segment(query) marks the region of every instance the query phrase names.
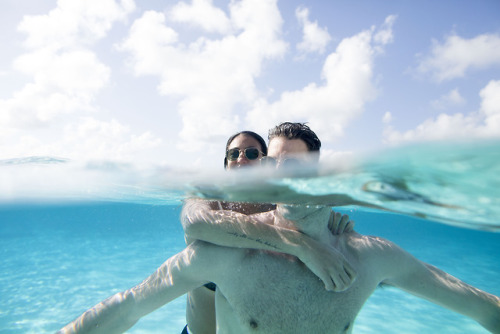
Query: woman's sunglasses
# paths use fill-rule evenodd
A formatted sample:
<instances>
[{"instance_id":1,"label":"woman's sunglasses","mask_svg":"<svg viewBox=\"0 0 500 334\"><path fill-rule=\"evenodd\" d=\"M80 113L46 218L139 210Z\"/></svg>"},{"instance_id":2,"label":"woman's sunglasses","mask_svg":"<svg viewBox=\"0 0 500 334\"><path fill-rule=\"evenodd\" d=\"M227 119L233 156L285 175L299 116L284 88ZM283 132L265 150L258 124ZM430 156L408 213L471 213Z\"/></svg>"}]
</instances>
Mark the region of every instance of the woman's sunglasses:
<instances>
[{"instance_id":1,"label":"woman's sunglasses","mask_svg":"<svg viewBox=\"0 0 500 334\"><path fill-rule=\"evenodd\" d=\"M239 148L237 148L229 149L226 153L226 157L228 161L236 161L239 157L242 151L244 153L245 157L249 160L255 160L259 158L259 154L263 152L260 151L254 147L249 147L241 151Z\"/></svg>"}]
</instances>

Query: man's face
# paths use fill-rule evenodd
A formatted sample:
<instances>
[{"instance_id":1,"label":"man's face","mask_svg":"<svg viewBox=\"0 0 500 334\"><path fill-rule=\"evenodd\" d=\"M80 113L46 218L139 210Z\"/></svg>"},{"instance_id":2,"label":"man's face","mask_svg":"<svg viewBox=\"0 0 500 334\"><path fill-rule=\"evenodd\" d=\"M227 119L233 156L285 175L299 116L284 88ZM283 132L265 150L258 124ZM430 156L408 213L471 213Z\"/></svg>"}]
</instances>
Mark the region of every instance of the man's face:
<instances>
[{"instance_id":1,"label":"man's face","mask_svg":"<svg viewBox=\"0 0 500 334\"><path fill-rule=\"evenodd\" d=\"M308 149L306 144L303 140L299 139L289 139L282 137L275 137L269 142L268 151L268 157L275 159L277 164L277 169L285 165L287 160L293 159L299 161L307 162L308 158Z\"/></svg>"},{"instance_id":2,"label":"man's face","mask_svg":"<svg viewBox=\"0 0 500 334\"><path fill-rule=\"evenodd\" d=\"M276 137L269 142L268 151L268 156L276 160L277 164L277 168L279 168L286 164L286 161L293 159L301 162L304 164L312 164L316 161L309 153L307 146L303 140L299 139L292 139L292 140L281 137ZM278 211L284 218L295 221L306 217L319 210L317 209L319 208L302 205L278 205Z\"/></svg>"}]
</instances>

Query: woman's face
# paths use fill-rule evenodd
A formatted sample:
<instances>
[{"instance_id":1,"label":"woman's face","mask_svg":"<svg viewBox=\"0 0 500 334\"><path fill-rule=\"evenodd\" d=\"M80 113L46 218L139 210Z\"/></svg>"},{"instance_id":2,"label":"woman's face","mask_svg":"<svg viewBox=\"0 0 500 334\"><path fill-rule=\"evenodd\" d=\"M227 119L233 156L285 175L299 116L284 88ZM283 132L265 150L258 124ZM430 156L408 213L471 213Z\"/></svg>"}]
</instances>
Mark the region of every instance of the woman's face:
<instances>
[{"instance_id":1,"label":"woman's face","mask_svg":"<svg viewBox=\"0 0 500 334\"><path fill-rule=\"evenodd\" d=\"M227 149L228 151L232 149L239 149L239 155L237 159L232 161L228 158L227 165L227 169L229 170L242 167L246 167L260 164L260 160L262 157L262 148L260 144L256 139L251 136L243 134L236 136L230 144ZM254 148L258 149L259 153L257 158L253 160L248 159L244 152L248 148Z\"/></svg>"}]
</instances>

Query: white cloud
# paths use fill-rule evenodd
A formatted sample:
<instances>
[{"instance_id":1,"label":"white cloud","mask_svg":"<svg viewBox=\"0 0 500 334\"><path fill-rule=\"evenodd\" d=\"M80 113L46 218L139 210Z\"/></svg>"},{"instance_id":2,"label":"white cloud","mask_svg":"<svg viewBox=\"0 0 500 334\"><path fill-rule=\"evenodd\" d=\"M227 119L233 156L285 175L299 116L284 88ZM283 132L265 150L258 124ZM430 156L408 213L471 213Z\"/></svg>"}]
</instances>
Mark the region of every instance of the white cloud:
<instances>
[{"instance_id":1,"label":"white cloud","mask_svg":"<svg viewBox=\"0 0 500 334\"><path fill-rule=\"evenodd\" d=\"M41 126L61 114L91 110L94 97L107 84L110 74L110 69L99 61L95 54L85 47L105 36L115 20L122 20L133 8L133 2L124 1L120 5L111 0L74 1L70 0L58 0L58 6L46 15L25 16L17 28L27 35L24 45L28 51L14 60L14 69L31 77L33 81L27 84L10 99L0 100L0 105L7 116L2 119L4 126Z\"/></svg>"},{"instance_id":2,"label":"white cloud","mask_svg":"<svg viewBox=\"0 0 500 334\"><path fill-rule=\"evenodd\" d=\"M446 109L449 107L457 106L465 104L465 100L461 95L457 88L456 88L452 90L447 94L442 96L438 99L431 102L431 106L435 109Z\"/></svg>"},{"instance_id":3,"label":"white cloud","mask_svg":"<svg viewBox=\"0 0 500 334\"><path fill-rule=\"evenodd\" d=\"M92 43L105 36L115 21L122 21L126 19L127 15L135 9L135 5L133 0L122 0L118 3L114 0L58 0L56 8L51 11L46 15L25 16L17 28L28 35L24 45L29 48L48 48L54 50L70 47L77 47L82 44L87 44Z\"/></svg>"},{"instance_id":4,"label":"white cloud","mask_svg":"<svg viewBox=\"0 0 500 334\"><path fill-rule=\"evenodd\" d=\"M387 142L392 143L398 143L418 141L431 141L436 140L459 139L467 138L467 134L473 133L474 128L478 121L474 115L464 115L459 113L453 115L441 114L434 119L430 119L419 125L414 129L402 133L389 126L384 133Z\"/></svg>"},{"instance_id":5,"label":"white cloud","mask_svg":"<svg viewBox=\"0 0 500 334\"><path fill-rule=\"evenodd\" d=\"M0 101L0 106L12 116L8 125L18 127L42 126L62 114L73 113L79 111L88 111L93 109L92 103L96 94L106 85L110 75L110 69L98 61L94 53L85 50L62 52L55 54L48 54L41 50L37 50L31 53L23 55L16 60L15 66L29 71L33 77L33 81L17 92L10 99Z\"/></svg>"},{"instance_id":6,"label":"white cloud","mask_svg":"<svg viewBox=\"0 0 500 334\"><path fill-rule=\"evenodd\" d=\"M169 18L176 22L187 23L197 26L209 32L215 32L223 34L231 32L231 22L222 9L213 6L213 0L192 0L192 4L187 4L183 2L176 4L171 10Z\"/></svg>"},{"instance_id":7,"label":"white cloud","mask_svg":"<svg viewBox=\"0 0 500 334\"><path fill-rule=\"evenodd\" d=\"M249 127L263 132L277 123L285 121L307 121L322 140L328 141L342 136L344 128L354 119L358 117L363 113L365 103L374 98L376 94L376 90L372 81L373 77L373 63L375 55L382 50L383 44L377 43L390 40L374 39L378 31L373 28L349 38L342 40L335 51L326 58L321 75L323 80L322 84L311 83L300 90L282 93L279 100L271 104L262 98L256 103L254 108L247 116L247 123Z\"/></svg>"},{"instance_id":8,"label":"white cloud","mask_svg":"<svg viewBox=\"0 0 500 334\"><path fill-rule=\"evenodd\" d=\"M68 158L80 161L94 160L132 161L141 151L156 147L161 144L161 140L146 132L141 135L134 135L130 128L121 124L117 120L103 121L88 117L77 118L77 122L65 124L61 129L50 129L51 133L56 130L55 139L40 135L40 131L34 132L19 130L11 130L8 135L0 134L0 145L2 149L0 159L24 156L52 156Z\"/></svg>"},{"instance_id":9,"label":"white cloud","mask_svg":"<svg viewBox=\"0 0 500 334\"><path fill-rule=\"evenodd\" d=\"M135 135L125 126L115 121L107 122L87 117L65 117L69 114L76 115L98 110L94 103L95 98L108 83L111 73L110 68L100 61L92 48L99 40L105 37L116 21L124 21L133 10L135 5L132 0L115 1L111 0L58 0L57 7L45 15L25 16L17 28L27 35L24 44L27 51L14 60L14 69L28 76L32 80L9 98L0 100L0 158L4 158L33 155L53 155L79 159L94 158L124 158L139 150L139 147L146 148L159 144L159 140L154 138L148 133L139 136Z\"/></svg>"},{"instance_id":10,"label":"white cloud","mask_svg":"<svg viewBox=\"0 0 500 334\"><path fill-rule=\"evenodd\" d=\"M393 118L392 114L390 112L386 112L383 117L382 121L384 122L382 123L386 123L386 124L391 122Z\"/></svg>"},{"instance_id":11,"label":"white cloud","mask_svg":"<svg viewBox=\"0 0 500 334\"><path fill-rule=\"evenodd\" d=\"M481 107L478 112L474 112L467 114L458 113L450 115L446 114L440 114L435 118L427 120L414 129L404 132L397 131L389 124L385 130L384 136L387 142L397 144L406 142L421 141L464 139L500 137L500 81L490 81L485 88L482 89L479 95L482 99Z\"/></svg>"},{"instance_id":12,"label":"white cloud","mask_svg":"<svg viewBox=\"0 0 500 334\"><path fill-rule=\"evenodd\" d=\"M319 28L317 21L313 22L309 21L309 12L308 8L298 7L295 12L297 18L299 22L303 28L303 35L302 40L297 46L298 50L304 53L310 53L317 52L321 54L324 53L327 44L331 41L331 37L328 32L326 28Z\"/></svg>"},{"instance_id":13,"label":"white cloud","mask_svg":"<svg viewBox=\"0 0 500 334\"><path fill-rule=\"evenodd\" d=\"M418 71L429 74L438 81L443 81L463 77L468 70L473 69L485 69L494 66L500 65L500 36L496 34L483 34L470 39L465 39L456 35L450 35L441 45L438 41L433 41L431 54L422 60L418 67Z\"/></svg>"},{"instance_id":14,"label":"white cloud","mask_svg":"<svg viewBox=\"0 0 500 334\"><path fill-rule=\"evenodd\" d=\"M57 151L63 152L64 156L73 157L77 157L81 154L85 154L87 158L109 160L131 160L137 152L158 146L162 141L156 138L147 131L141 135L134 135L128 126L125 126L115 120L107 122L88 117L84 117L76 124L70 124L64 130L64 146L55 145ZM68 151L70 147L76 147L78 152Z\"/></svg>"},{"instance_id":15,"label":"white cloud","mask_svg":"<svg viewBox=\"0 0 500 334\"><path fill-rule=\"evenodd\" d=\"M394 39L393 30L392 28L398 16L394 15L389 15L384 21L382 25L375 34L374 36L374 40L376 43L376 45L386 45L392 43ZM383 50L379 47L377 51L382 52Z\"/></svg>"},{"instance_id":16,"label":"white cloud","mask_svg":"<svg viewBox=\"0 0 500 334\"><path fill-rule=\"evenodd\" d=\"M183 61L181 53L176 54L174 45L178 42L178 35L176 31L164 25L165 21L165 15L161 13L153 11L146 11L141 17L135 21L130 29L128 37L119 47L120 50L130 52L132 56L130 63L137 75L161 75L168 67L170 63Z\"/></svg>"},{"instance_id":17,"label":"white cloud","mask_svg":"<svg viewBox=\"0 0 500 334\"><path fill-rule=\"evenodd\" d=\"M260 73L263 62L267 59L281 57L286 50L286 44L281 38L282 20L275 0L244 0L229 4L229 19L235 32L227 33L220 38L211 39L202 35L193 43L185 45L178 42L177 32L166 24L167 17L161 13L150 11L134 22L129 34L119 48L131 54L130 63L137 75L156 75L160 77L159 91L163 94L179 97L180 101L178 107L183 124L180 135L184 148L195 148L216 137L224 137L240 128L239 117L234 109L251 103L257 96L254 80Z\"/></svg>"},{"instance_id":18,"label":"white cloud","mask_svg":"<svg viewBox=\"0 0 500 334\"><path fill-rule=\"evenodd\" d=\"M490 81L486 87L481 90L480 95L482 99L480 112L484 117L484 121L485 125L484 134L493 136L500 137L500 80L498 81Z\"/></svg>"}]
</instances>

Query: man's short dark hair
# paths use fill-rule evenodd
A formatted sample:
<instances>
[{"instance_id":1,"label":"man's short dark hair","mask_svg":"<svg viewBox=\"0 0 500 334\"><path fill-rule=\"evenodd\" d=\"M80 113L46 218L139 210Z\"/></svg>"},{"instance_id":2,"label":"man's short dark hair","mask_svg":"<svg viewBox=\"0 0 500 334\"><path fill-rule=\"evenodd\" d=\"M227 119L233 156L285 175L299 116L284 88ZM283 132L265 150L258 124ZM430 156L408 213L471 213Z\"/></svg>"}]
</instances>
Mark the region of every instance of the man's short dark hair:
<instances>
[{"instance_id":1,"label":"man's short dark hair","mask_svg":"<svg viewBox=\"0 0 500 334\"><path fill-rule=\"evenodd\" d=\"M321 146L321 142L315 133L304 123L300 123L284 122L280 124L269 130L268 137L268 141L272 141L270 140L277 137L283 137L289 139L300 139L304 141L309 151L312 152L316 151L319 152Z\"/></svg>"}]
</instances>

